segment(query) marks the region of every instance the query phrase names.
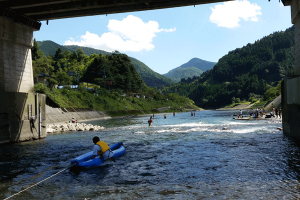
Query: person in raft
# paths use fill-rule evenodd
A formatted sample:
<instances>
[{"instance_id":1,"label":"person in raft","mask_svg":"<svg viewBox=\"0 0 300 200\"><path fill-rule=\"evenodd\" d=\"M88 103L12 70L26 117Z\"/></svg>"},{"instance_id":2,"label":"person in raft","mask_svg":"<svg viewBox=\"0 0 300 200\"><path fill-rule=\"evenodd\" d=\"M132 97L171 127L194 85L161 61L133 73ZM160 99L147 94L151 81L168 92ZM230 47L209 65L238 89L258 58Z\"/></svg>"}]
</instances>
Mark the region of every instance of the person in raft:
<instances>
[{"instance_id":1,"label":"person in raft","mask_svg":"<svg viewBox=\"0 0 300 200\"><path fill-rule=\"evenodd\" d=\"M76 123L76 120L73 116L72 119L72 123Z\"/></svg>"},{"instance_id":2,"label":"person in raft","mask_svg":"<svg viewBox=\"0 0 300 200\"><path fill-rule=\"evenodd\" d=\"M152 116L150 116L150 119L148 121L149 126L151 126L153 121Z\"/></svg>"},{"instance_id":3,"label":"person in raft","mask_svg":"<svg viewBox=\"0 0 300 200\"><path fill-rule=\"evenodd\" d=\"M113 153L107 143L103 141L100 141L99 137L97 136L96 135L93 139L93 143L95 144L93 148L93 154L91 159L93 159L99 155L102 160L103 158L103 161L107 161L105 160L112 158L110 159L114 160L113 155L114 157Z\"/></svg>"}]
</instances>

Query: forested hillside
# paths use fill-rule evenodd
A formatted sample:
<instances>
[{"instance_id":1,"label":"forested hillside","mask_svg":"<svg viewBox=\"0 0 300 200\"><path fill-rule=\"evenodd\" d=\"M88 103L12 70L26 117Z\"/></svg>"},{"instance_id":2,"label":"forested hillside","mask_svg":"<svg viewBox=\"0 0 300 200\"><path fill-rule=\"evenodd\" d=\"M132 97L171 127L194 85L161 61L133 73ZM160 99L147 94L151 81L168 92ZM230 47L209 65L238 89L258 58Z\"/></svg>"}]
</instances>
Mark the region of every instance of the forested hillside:
<instances>
[{"instance_id":1,"label":"forested hillside","mask_svg":"<svg viewBox=\"0 0 300 200\"><path fill-rule=\"evenodd\" d=\"M38 45L39 50L41 50L45 56L50 56L48 55L54 56L58 48L59 48L63 51L69 50L63 46L51 41L36 41Z\"/></svg>"},{"instance_id":2,"label":"forested hillside","mask_svg":"<svg viewBox=\"0 0 300 200\"><path fill-rule=\"evenodd\" d=\"M37 80L37 76L42 73L52 76L47 78L51 89L51 85L67 85L78 84L77 79L77 74L79 73L80 82L94 83L102 88L108 88L121 90L127 93L130 92L134 92L145 91L146 86L127 55L116 52L109 55L97 54L93 54L90 56L85 55L82 49L77 50L72 53L68 50L63 51L59 47L56 51L54 57L50 56L46 57L42 52L38 50L38 46L36 42L32 50L34 78ZM69 72L75 72L74 76L69 76ZM108 86L108 81L112 84Z\"/></svg>"},{"instance_id":3,"label":"forested hillside","mask_svg":"<svg viewBox=\"0 0 300 200\"><path fill-rule=\"evenodd\" d=\"M86 82L93 83L100 86L106 87L107 81L111 81L112 83L111 87L126 92L140 92L145 91L145 84L135 69L128 56L124 54L116 53L110 54L112 55L93 54L89 57L92 57L91 61L80 80L80 82Z\"/></svg>"},{"instance_id":4,"label":"forested hillside","mask_svg":"<svg viewBox=\"0 0 300 200\"><path fill-rule=\"evenodd\" d=\"M207 108L218 108L230 104L234 101L247 100L254 97L263 99L266 91L272 87L275 87L282 78L293 75L294 61L294 26L285 31L279 32L275 32L257 41L253 44L248 44L243 47L230 52L221 58L214 68L202 74L200 78L191 83L179 83L171 86L163 90L164 93L175 92L188 97L195 101L197 106Z\"/></svg>"},{"instance_id":5,"label":"forested hillside","mask_svg":"<svg viewBox=\"0 0 300 200\"><path fill-rule=\"evenodd\" d=\"M47 94L46 103L54 107L75 108L91 108L105 111L113 116L120 115L154 113L159 112L156 108L169 107L169 112L180 111L187 109L200 109L195 106L193 101L187 98L174 94L162 95L153 88L148 88L137 72L130 59L127 55L118 52L114 52L108 55L98 54L86 55L81 48L73 52L59 48L55 52L54 56L45 56L38 46L36 40L32 49L32 61L35 83L39 74L46 74L39 83L35 84L35 92ZM63 85L63 89L56 89L54 85ZM77 84L78 88L72 89L69 85ZM80 81L88 82L89 89L86 89L87 84L84 84ZM80 82L78 85L77 77L77 73L79 73ZM76 76L68 76L72 74Z\"/></svg>"},{"instance_id":6,"label":"forested hillside","mask_svg":"<svg viewBox=\"0 0 300 200\"><path fill-rule=\"evenodd\" d=\"M131 61L131 62L136 69L136 70L140 75L142 79L146 84L147 86L160 88L164 86L168 86L171 84L175 83L173 80L157 73L152 70L146 65L135 58L129 57ZM90 56L93 54L111 55L112 53L87 47L80 47L75 45L67 46L63 46L56 43L52 41L37 41L40 50L47 56L49 55L54 56L58 48L59 48L63 51L68 50L72 53L76 52L79 48L80 48L85 55Z\"/></svg>"},{"instance_id":7,"label":"forested hillside","mask_svg":"<svg viewBox=\"0 0 300 200\"><path fill-rule=\"evenodd\" d=\"M152 70L146 65L138 60L134 58L130 57L130 59L133 65L135 66L136 70L140 75L147 86L151 87L155 87L160 88L164 86L168 86L175 83L176 82L169 78L157 73Z\"/></svg>"},{"instance_id":8,"label":"forested hillside","mask_svg":"<svg viewBox=\"0 0 300 200\"><path fill-rule=\"evenodd\" d=\"M199 59L200 58L194 58L192 59L186 63L176 68L169 71L168 73L164 74L164 76L168 77L177 82L180 82L181 79L193 78L195 76L199 76L204 72L213 68L213 67L216 63L215 62L211 62Z\"/></svg>"}]
</instances>

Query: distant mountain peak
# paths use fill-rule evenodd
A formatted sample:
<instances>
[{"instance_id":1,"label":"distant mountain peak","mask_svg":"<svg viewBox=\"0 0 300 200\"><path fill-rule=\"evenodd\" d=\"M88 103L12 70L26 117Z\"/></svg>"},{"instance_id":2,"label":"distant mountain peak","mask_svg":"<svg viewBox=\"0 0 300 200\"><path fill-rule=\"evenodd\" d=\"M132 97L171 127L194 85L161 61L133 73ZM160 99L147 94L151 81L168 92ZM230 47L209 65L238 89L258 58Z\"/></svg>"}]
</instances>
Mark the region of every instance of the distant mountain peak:
<instances>
[{"instance_id":1,"label":"distant mountain peak","mask_svg":"<svg viewBox=\"0 0 300 200\"><path fill-rule=\"evenodd\" d=\"M168 73L164 74L163 75L172 79L177 82L178 82L183 78L192 78L195 76L199 76L204 72L213 68L216 63L217 62L212 62L203 60L198 58L191 58L187 63L183 64L180 66L169 71Z\"/></svg>"}]
</instances>

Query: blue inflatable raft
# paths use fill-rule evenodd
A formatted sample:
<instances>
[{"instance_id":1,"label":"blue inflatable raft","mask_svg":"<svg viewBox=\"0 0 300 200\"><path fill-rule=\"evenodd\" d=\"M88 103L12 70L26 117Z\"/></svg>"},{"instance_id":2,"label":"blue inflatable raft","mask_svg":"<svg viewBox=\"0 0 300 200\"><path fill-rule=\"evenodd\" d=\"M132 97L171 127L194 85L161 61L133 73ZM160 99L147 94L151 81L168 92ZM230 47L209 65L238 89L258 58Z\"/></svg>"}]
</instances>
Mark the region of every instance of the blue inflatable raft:
<instances>
[{"instance_id":1,"label":"blue inflatable raft","mask_svg":"<svg viewBox=\"0 0 300 200\"><path fill-rule=\"evenodd\" d=\"M74 165L78 167L82 167L86 168L90 167L99 166L104 162L99 156L91 160L92 154L93 156L93 151L86 153L77 157L71 161L71 165ZM125 147L122 145L124 144L120 142L112 145L109 145L110 149L112 150L114 154L114 158L120 157L121 156L125 154Z\"/></svg>"}]
</instances>

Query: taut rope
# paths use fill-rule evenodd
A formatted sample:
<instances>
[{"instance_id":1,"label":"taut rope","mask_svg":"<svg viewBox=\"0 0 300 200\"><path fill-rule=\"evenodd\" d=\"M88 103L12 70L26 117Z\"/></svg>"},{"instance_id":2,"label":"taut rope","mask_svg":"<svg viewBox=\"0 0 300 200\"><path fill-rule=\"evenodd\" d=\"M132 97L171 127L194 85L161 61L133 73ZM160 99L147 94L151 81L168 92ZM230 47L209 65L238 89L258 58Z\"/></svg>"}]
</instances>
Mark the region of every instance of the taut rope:
<instances>
[{"instance_id":1,"label":"taut rope","mask_svg":"<svg viewBox=\"0 0 300 200\"><path fill-rule=\"evenodd\" d=\"M45 179L44 179L41 181L23 190L22 190L19 192L13 195L8 197L5 199L3 200L7 200L25 191L45 181L46 181L46 180L51 178L55 176L69 168L75 165L76 165L76 163L60 171Z\"/></svg>"}]
</instances>

